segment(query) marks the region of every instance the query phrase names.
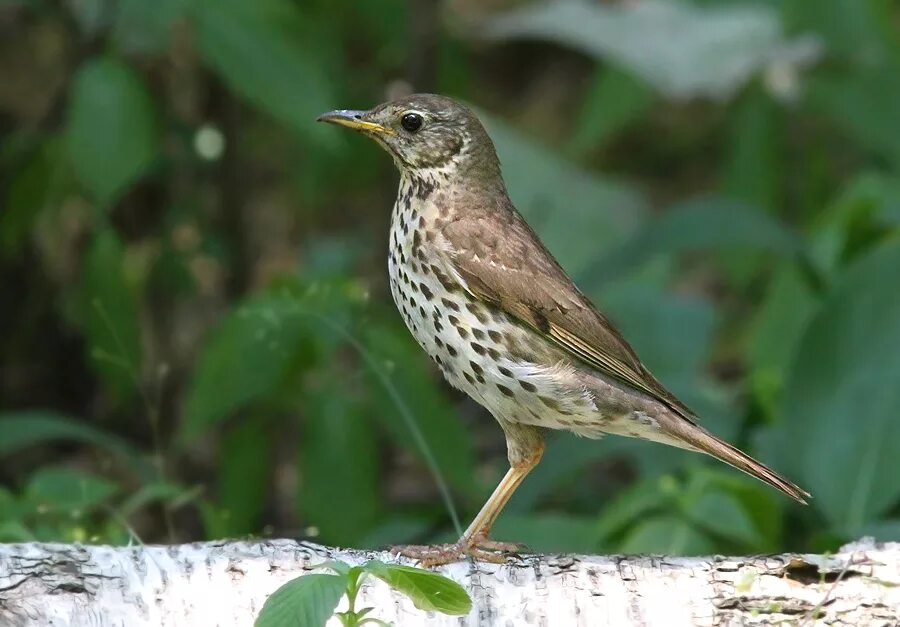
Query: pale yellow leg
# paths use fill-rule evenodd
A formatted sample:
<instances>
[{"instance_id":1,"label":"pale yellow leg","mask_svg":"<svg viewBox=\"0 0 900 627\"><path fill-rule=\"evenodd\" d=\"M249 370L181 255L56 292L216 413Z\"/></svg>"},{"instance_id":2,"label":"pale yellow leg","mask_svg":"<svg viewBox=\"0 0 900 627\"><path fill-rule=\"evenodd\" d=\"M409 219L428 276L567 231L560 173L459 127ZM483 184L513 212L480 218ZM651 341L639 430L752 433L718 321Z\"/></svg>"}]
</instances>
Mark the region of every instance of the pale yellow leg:
<instances>
[{"instance_id":1,"label":"pale yellow leg","mask_svg":"<svg viewBox=\"0 0 900 627\"><path fill-rule=\"evenodd\" d=\"M528 445L527 448L519 446L512 449L510 468L464 533L455 544L434 546L406 546L394 547L394 552L418 559L420 564L427 567L457 561L465 555L486 561L502 563L506 560L503 554L495 551L508 551L517 549L517 545L488 540L489 532L506 504L527 475L539 462L542 457L544 449L543 439L535 436L527 441L517 441Z\"/></svg>"}]
</instances>

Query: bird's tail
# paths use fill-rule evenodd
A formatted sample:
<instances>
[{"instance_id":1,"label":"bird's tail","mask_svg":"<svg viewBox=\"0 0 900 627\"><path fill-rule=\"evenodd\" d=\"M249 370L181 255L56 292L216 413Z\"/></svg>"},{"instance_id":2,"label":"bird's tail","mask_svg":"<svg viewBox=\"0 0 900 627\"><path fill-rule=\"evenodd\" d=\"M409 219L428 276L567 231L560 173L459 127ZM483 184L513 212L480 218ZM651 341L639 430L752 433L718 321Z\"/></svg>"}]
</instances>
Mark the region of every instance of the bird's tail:
<instances>
[{"instance_id":1,"label":"bird's tail","mask_svg":"<svg viewBox=\"0 0 900 627\"><path fill-rule=\"evenodd\" d=\"M812 497L809 493L732 445L716 437L701 427L685 421L679 421L678 428L674 429L676 436L687 443L693 448L718 459L772 486L802 504L807 504L806 498Z\"/></svg>"}]
</instances>

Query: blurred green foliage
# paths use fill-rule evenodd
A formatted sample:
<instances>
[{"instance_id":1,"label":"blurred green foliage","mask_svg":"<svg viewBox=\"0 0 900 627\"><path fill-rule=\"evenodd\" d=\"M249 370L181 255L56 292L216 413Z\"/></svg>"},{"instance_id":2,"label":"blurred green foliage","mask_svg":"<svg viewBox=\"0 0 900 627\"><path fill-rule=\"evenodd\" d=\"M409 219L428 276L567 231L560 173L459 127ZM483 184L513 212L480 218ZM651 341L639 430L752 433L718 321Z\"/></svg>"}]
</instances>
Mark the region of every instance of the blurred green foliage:
<instances>
[{"instance_id":1,"label":"blurred green foliage","mask_svg":"<svg viewBox=\"0 0 900 627\"><path fill-rule=\"evenodd\" d=\"M329 543L364 546L443 539L455 535L440 485L445 485L463 520L476 511L506 467L502 434L485 412L447 387L403 328L388 295L384 274L387 222L397 179L390 162L373 144L313 123L318 112L338 107L366 107L413 88L450 94L473 102L495 139L514 201L581 286L612 316L655 374L701 413L704 422L814 492L807 509L725 467L684 451L613 437L597 442L554 433L544 459L497 523L496 537L524 541L536 550L696 553L828 550L865 533L889 540L900 536L900 115L900 6L881 0L716 0L564 3L326 0L82 0L7 0L0 4L0 349L0 540L179 541L249 535L310 536Z\"/></svg>"}]
</instances>

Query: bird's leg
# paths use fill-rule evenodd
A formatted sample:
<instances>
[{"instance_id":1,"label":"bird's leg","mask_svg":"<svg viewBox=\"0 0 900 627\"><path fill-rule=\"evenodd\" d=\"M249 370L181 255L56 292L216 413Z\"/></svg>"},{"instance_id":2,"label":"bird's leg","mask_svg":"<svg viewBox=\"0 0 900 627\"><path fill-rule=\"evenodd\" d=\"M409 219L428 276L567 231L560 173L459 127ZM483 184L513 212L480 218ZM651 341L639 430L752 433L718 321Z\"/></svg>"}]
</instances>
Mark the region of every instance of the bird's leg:
<instances>
[{"instance_id":1,"label":"bird's leg","mask_svg":"<svg viewBox=\"0 0 900 627\"><path fill-rule=\"evenodd\" d=\"M503 564L506 560L504 553L515 552L521 549L521 545L499 542L488 539L489 532L500 513L514 492L531 470L539 463L544 451L544 443L539 431L531 426L524 430L525 425L517 425L515 431L505 426L510 462L510 468L464 533L455 544L432 546L413 546L397 547L393 550L402 555L418 559L421 565L428 567L458 561L466 556L485 561Z\"/></svg>"}]
</instances>

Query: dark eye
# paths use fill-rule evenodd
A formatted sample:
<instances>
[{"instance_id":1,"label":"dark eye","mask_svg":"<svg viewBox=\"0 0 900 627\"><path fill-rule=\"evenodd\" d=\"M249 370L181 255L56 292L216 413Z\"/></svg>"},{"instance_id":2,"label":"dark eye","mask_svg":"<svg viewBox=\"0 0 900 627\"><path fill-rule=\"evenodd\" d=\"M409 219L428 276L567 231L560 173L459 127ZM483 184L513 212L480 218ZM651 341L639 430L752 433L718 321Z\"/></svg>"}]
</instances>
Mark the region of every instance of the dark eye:
<instances>
[{"instance_id":1,"label":"dark eye","mask_svg":"<svg viewBox=\"0 0 900 627\"><path fill-rule=\"evenodd\" d=\"M401 124L404 129L410 133L414 133L422 127L424 121L422 116L417 113L405 113L401 119Z\"/></svg>"}]
</instances>

